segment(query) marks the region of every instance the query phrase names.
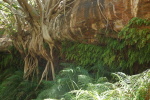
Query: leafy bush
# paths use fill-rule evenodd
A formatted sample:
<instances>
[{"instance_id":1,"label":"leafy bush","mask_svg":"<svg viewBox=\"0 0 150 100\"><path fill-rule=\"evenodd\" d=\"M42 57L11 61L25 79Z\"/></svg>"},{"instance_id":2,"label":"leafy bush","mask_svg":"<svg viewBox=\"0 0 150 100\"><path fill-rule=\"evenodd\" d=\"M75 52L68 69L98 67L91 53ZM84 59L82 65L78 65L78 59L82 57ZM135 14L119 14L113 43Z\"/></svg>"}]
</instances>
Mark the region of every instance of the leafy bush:
<instances>
[{"instance_id":1,"label":"leafy bush","mask_svg":"<svg viewBox=\"0 0 150 100\"><path fill-rule=\"evenodd\" d=\"M54 99L61 100L86 100L84 99L91 100L145 100L147 94L150 88L150 70L148 70L140 74L129 76L121 72L112 73L112 77L114 81L115 82L112 82L108 81L106 77L100 77L95 79L88 74L86 70L81 67L76 66L76 67L71 64L69 65L72 67L68 67L64 69L61 71L60 72L57 77L52 86L52 84L51 83L50 87L44 90L39 94L37 99L34 100L56 100ZM66 67L69 64L65 64Z\"/></svg>"},{"instance_id":2,"label":"leafy bush","mask_svg":"<svg viewBox=\"0 0 150 100\"><path fill-rule=\"evenodd\" d=\"M60 98L66 93L72 90L80 89L81 87L84 88L87 82L88 83L92 81L90 77L89 76L87 71L81 67L78 66L74 67L76 66L72 64L68 64L64 63L61 65L66 66L68 67L66 68L65 68L62 70L60 72L57 76L56 79L51 87L43 91L38 95L37 100L42 100L48 98L58 98L56 99Z\"/></svg>"},{"instance_id":3,"label":"leafy bush","mask_svg":"<svg viewBox=\"0 0 150 100\"><path fill-rule=\"evenodd\" d=\"M34 80L32 81L27 80L23 79L23 74L22 67L24 63L23 62L23 61L18 53L18 51L13 47L11 48L9 53L0 53L0 85L0 100L31 100L31 98L36 98L36 97L38 93L41 88L35 91L35 89L37 86L37 84L38 82ZM33 79L35 79L34 77Z\"/></svg>"},{"instance_id":4,"label":"leafy bush","mask_svg":"<svg viewBox=\"0 0 150 100\"><path fill-rule=\"evenodd\" d=\"M145 100L147 93L149 96L148 92L150 88L150 70L148 70L140 74L136 75L123 77L115 73L113 75L119 79L120 80L115 83L112 83L108 82L93 84L89 83L87 89L83 90L84 89L74 90L67 93L66 94L64 98L66 99L64 100L86 100L84 99L91 100ZM149 100L150 98L148 95L146 100ZM127 82L126 79L129 79L130 83Z\"/></svg>"},{"instance_id":5,"label":"leafy bush","mask_svg":"<svg viewBox=\"0 0 150 100\"><path fill-rule=\"evenodd\" d=\"M15 72L4 80L2 82L0 85L0 100L31 100L31 98L35 98L38 93L38 89L36 92L35 89L37 85L37 82L33 81L28 81L23 79L23 72L21 71L17 71ZM9 68L8 70L10 70Z\"/></svg>"},{"instance_id":6,"label":"leafy bush","mask_svg":"<svg viewBox=\"0 0 150 100\"><path fill-rule=\"evenodd\" d=\"M13 46L9 48L9 52L0 52L0 72L6 70L4 69L13 68L16 70L17 69L21 69L21 67L22 67L24 63L22 58L21 57L21 56L17 50L16 50L14 46Z\"/></svg>"},{"instance_id":7,"label":"leafy bush","mask_svg":"<svg viewBox=\"0 0 150 100\"><path fill-rule=\"evenodd\" d=\"M150 88L150 70L148 70L140 74L129 76L121 72L113 73L112 74L114 82L115 83L111 82L105 77L94 78L88 74L88 72L84 69L82 67L71 64L65 64L64 62L63 66L67 66L67 67L60 71L56 78L56 80L52 81L45 81L43 80L41 84L37 90L34 89L36 88L38 82L25 80L21 77L23 77L23 72L21 71L17 71L8 76L0 85L0 100L32 100L30 99L38 100L42 100L46 99L55 100L55 99L60 100L86 100L84 99L93 100L129 100L133 99L138 100L145 100L145 98L149 98L147 94Z\"/></svg>"}]
</instances>

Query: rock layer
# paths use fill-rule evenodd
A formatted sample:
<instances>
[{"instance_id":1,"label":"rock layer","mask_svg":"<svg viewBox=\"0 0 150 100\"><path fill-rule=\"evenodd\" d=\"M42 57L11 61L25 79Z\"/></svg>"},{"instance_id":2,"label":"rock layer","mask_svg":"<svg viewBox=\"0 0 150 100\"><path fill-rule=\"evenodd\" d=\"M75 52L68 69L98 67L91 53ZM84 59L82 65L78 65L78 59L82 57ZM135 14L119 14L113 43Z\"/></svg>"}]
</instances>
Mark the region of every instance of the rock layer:
<instances>
[{"instance_id":1,"label":"rock layer","mask_svg":"<svg viewBox=\"0 0 150 100\"><path fill-rule=\"evenodd\" d=\"M66 14L67 17L62 16L64 15L60 15L52 20L50 22L53 27L51 31L52 37L57 40L66 38L69 39L73 38L72 39L80 41L85 40L93 39L98 34L114 38L118 38L117 33L116 35L112 34L106 35L105 32L101 31L103 29L107 30L111 30L115 32L119 32L129 21L131 19L134 17L138 17L143 18L145 19L150 18L150 10L149 12L150 6L150 0L75 0L72 10ZM66 23L65 19L66 17L67 21ZM56 24L58 25L53 25Z\"/></svg>"}]
</instances>

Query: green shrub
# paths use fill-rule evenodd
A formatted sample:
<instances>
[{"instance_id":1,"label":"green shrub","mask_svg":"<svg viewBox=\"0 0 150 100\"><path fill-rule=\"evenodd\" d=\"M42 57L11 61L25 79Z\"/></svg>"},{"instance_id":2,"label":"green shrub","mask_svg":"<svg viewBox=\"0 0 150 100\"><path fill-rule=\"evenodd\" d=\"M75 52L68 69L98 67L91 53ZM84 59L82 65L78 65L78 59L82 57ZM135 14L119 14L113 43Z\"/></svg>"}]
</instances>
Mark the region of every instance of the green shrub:
<instances>
[{"instance_id":1,"label":"green shrub","mask_svg":"<svg viewBox=\"0 0 150 100\"><path fill-rule=\"evenodd\" d=\"M85 85L90 82L92 82L92 80L89 76L88 72L84 69L82 67L73 65L74 64L69 64L63 63L62 65L66 67L67 67L60 71L56 78L56 79L53 84L50 88L46 89L39 94L37 98L37 100L42 100L48 98L54 98L58 99L60 98L66 93L72 90L80 89L81 87L83 88L87 87Z\"/></svg>"},{"instance_id":2,"label":"green shrub","mask_svg":"<svg viewBox=\"0 0 150 100\"><path fill-rule=\"evenodd\" d=\"M67 100L86 100L84 99L91 100L145 100L147 93L150 87L150 70L148 70L140 74L131 76L127 76L125 77L120 74L118 74L114 73L113 76L114 74L116 78L119 79L117 82L113 83L108 82L92 84L93 83L89 83L87 89L82 89L70 91L71 92L66 93L64 99ZM129 79L130 83L125 80L128 79Z\"/></svg>"},{"instance_id":3,"label":"green shrub","mask_svg":"<svg viewBox=\"0 0 150 100\"><path fill-rule=\"evenodd\" d=\"M31 98L35 98L38 93L38 89L36 92L35 89L37 85L37 82L33 81L28 81L23 79L23 72L21 71L17 71L15 72L4 80L2 82L0 85L0 100L31 100Z\"/></svg>"}]
</instances>

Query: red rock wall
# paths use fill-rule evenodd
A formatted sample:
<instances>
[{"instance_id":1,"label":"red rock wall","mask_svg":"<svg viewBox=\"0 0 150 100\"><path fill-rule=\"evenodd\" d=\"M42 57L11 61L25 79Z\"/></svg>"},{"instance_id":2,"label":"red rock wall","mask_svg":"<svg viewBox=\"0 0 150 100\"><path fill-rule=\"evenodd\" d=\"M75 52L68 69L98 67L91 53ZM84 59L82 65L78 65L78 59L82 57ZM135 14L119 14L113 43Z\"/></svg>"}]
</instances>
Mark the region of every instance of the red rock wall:
<instances>
[{"instance_id":1,"label":"red rock wall","mask_svg":"<svg viewBox=\"0 0 150 100\"><path fill-rule=\"evenodd\" d=\"M82 37L87 38L95 38L93 37L97 34L104 34L105 36L105 33L101 33L100 30L103 29L111 29L117 32L119 32L128 22L128 21L134 17L146 18L150 18L150 0L77 0L69 16L70 18L70 22L68 25L71 31L71 33L83 39ZM110 37L112 37L116 38L117 36L110 35Z\"/></svg>"}]
</instances>

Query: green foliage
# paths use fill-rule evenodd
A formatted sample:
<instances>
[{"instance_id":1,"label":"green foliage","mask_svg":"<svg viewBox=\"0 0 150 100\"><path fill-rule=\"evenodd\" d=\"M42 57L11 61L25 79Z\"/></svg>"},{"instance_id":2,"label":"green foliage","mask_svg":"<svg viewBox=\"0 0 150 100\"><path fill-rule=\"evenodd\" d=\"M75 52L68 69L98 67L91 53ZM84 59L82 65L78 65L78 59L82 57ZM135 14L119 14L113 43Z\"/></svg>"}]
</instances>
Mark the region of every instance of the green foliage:
<instances>
[{"instance_id":1,"label":"green foliage","mask_svg":"<svg viewBox=\"0 0 150 100\"><path fill-rule=\"evenodd\" d=\"M0 100L31 100L31 98L35 98L38 93L39 90L35 91L35 89L37 85L37 81L32 81L24 80L23 77L23 70L22 72L23 61L17 50L13 47L11 47L9 52L1 53L0 54Z\"/></svg>"},{"instance_id":2,"label":"green foliage","mask_svg":"<svg viewBox=\"0 0 150 100\"><path fill-rule=\"evenodd\" d=\"M12 62L13 58L12 54L1 54L0 59L1 59L0 64L0 68L6 67L10 65L10 62Z\"/></svg>"},{"instance_id":3,"label":"green foliage","mask_svg":"<svg viewBox=\"0 0 150 100\"><path fill-rule=\"evenodd\" d=\"M85 85L90 82L92 81L88 74L88 72L84 69L78 66L74 67L76 66L72 64L68 64L64 63L62 65L66 67L66 66L70 66L66 68L65 68L62 70L60 72L57 76L56 79L51 87L48 88L41 92L38 96L37 100L42 100L48 98L57 98L57 99L61 97L66 93L72 90L80 89L81 87L83 88L87 87Z\"/></svg>"},{"instance_id":4,"label":"green foliage","mask_svg":"<svg viewBox=\"0 0 150 100\"><path fill-rule=\"evenodd\" d=\"M11 35L15 33L16 32L16 28L15 21L16 21L14 15L10 10L11 9L6 8L9 6L8 3L0 2L0 13L1 11L0 18L0 26L2 29L0 31L0 35L3 34L1 35L6 34L7 34ZM16 9L17 9L17 6L13 4L12 3L12 7Z\"/></svg>"},{"instance_id":5,"label":"green foliage","mask_svg":"<svg viewBox=\"0 0 150 100\"><path fill-rule=\"evenodd\" d=\"M21 77L22 75L21 74L23 73L19 72L16 72L15 74L9 77L5 80L4 80L0 86L0 99L5 100L10 100L8 99L13 100L14 100L14 97L13 97L15 94L16 89L19 84L17 83L20 83L22 79Z\"/></svg>"},{"instance_id":6,"label":"green foliage","mask_svg":"<svg viewBox=\"0 0 150 100\"><path fill-rule=\"evenodd\" d=\"M123 70L128 69L130 70L130 74L132 74L132 67L136 65L137 66L141 66L141 68L148 65L150 61L149 56L150 58L150 43L149 45L150 37L150 29L146 28L150 26L150 21L146 19L134 18L130 20L126 27L123 28L121 32L118 33L118 39L111 38L109 37L105 37L101 35L97 37L101 45L96 45L86 44L74 42L67 41L69 42L63 42L62 46L62 50L63 54L65 54L67 60L72 60L76 63L82 66L95 66L100 65L104 67L109 66L109 68L110 70L118 68ZM107 35L112 34L117 34L113 32L108 30ZM98 70L98 67L97 69L94 70Z\"/></svg>"},{"instance_id":7,"label":"green foliage","mask_svg":"<svg viewBox=\"0 0 150 100\"><path fill-rule=\"evenodd\" d=\"M3 35L4 34L4 30L1 29L0 31L0 35Z\"/></svg>"},{"instance_id":8,"label":"green foliage","mask_svg":"<svg viewBox=\"0 0 150 100\"><path fill-rule=\"evenodd\" d=\"M114 68L113 67L109 67L107 66L111 66L112 62L115 63L114 60L116 55L106 47L102 47L97 45L86 44L80 43L67 42L63 42L62 48L63 47L62 51L65 55L67 60L71 60L75 61L75 63L79 65L84 67L85 68L89 71L92 72L95 77L104 76L109 75L111 71L112 73L114 70ZM117 68L115 68L115 70L116 72Z\"/></svg>"},{"instance_id":9,"label":"green foliage","mask_svg":"<svg viewBox=\"0 0 150 100\"><path fill-rule=\"evenodd\" d=\"M37 90L36 92L35 89L37 85L37 82L33 81L28 81L23 79L23 71L17 71L15 72L4 80L3 81L0 85L0 100L31 100L31 98L35 98L39 91ZM10 70L12 69L8 69L6 70Z\"/></svg>"},{"instance_id":10,"label":"green foliage","mask_svg":"<svg viewBox=\"0 0 150 100\"><path fill-rule=\"evenodd\" d=\"M18 70L22 69L23 63L24 65L23 60L20 56L20 55L17 50L13 47L12 46L9 50L11 51L7 52L4 53L2 51L0 54L0 74L1 72L0 77L0 83L11 75L17 70Z\"/></svg>"},{"instance_id":11,"label":"green foliage","mask_svg":"<svg viewBox=\"0 0 150 100\"><path fill-rule=\"evenodd\" d=\"M66 59L70 60L74 60L81 65L86 66L86 65L90 65L94 64L98 62L98 59L100 62L100 57L98 56L102 55L103 52L101 51L105 49L102 49L101 47L93 45L87 44L77 43L73 43L69 42L71 43L66 42L66 44L64 41L63 46L64 47L62 52L66 53Z\"/></svg>"},{"instance_id":12,"label":"green foliage","mask_svg":"<svg viewBox=\"0 0 150 100\"><path fill-rule=\"evenodd\" d=\"M2 53L4 52L0 53L0 71L6 69L6 68L15 67L13 68L17 67L15 68L22 66L23 66L23 60L20 55L18 51L13 47L13 46L9 48L9 51L11 52Z\"/></svg>"},{"instance_id":13,"label":"green foliage","mask_svg":"<svg viewBox=\"0 0 150 100\"><path fill-rule=\"evenodd\" d=\"M149 28L150 24L150 20L138 18L135 18L131 19L131 20L126 27L125 26L123 30L122 28L122 30L119 34L120 38L121 36L123 40L124 38L123 44L124 42L125 46L129 46L125 48L127 49L126 51L127 53L126 54L128 58L127 66L131 67L132 66L137 62L138 63L142 65L143 64L149 63L150 61L149 57L150 55L150 43L149 45L150 37L150 29L147 28L147 25Z\"/></svg>"},{"instance_id":14,"label":"green foliage","mask_svg":"<svg viewBox=\"0 0 150 100\"><path fill-rule=\"evenodd\" d=\"M142 73L137 75L129 76L126 75L127 76L125 77L129 79L131 83L130 84L126 82L126 79L120 77L122 77L122 75L120 76L114 73L116 76L116 78L120 78L118 79L120 80L115 83L106 82L102 83L98 83L94 84L90 83L89 84L87 88L88 89L82 90L84 89L76 90L72 91L67 93L65 99L68 100L86 100L84 99L91 100L145 100L145 98L147 94L148 89L150 89L150 75L150 70L148 70ZM70 97L70 98L67 97L71 96ZM123 74L125 75L124 73L121 74ZM67 96L68 95L70 96Z\"/></svg>"},{"instance_id":15,"label":"green foliage","mask_svg":"<svg viewBox=\"0 0 150 100\"><path fill-rule=\"evenodd\" d=\"M42 81L42 82L38 89L35 91L36 85L37 87L37 83L36 81L32 81L24 80L23 77L23 72L21 71L17 71L8 76L0 85L0 99L3 100L32 100L30 99L38 100L51 99L56 100L54 99L61 100L86 100L84 99L93 100L100 100L98 99L105 100L129 100L133 99L138 100L144 100L145 96L146 95L150 85L150 70L148 70L140 74L129 76L121 72L113 73L114 80L117 82L113 83L108 81L106 77L92 78L94 77L89 76L88 72L82 67L71 64L63 63L62 65L66 67L62 70L59 73L54 81ZM38 95L37 99L35 99L37 95ZM5 72L9 72L11 71L7 71Z\"/></svg>"},{"instance_id":16,"label":"green foliage","mask_svg":"<svg viewBox=\"0 0 150 100\"><path fill-rule=\"evenodd\" d=\"M99 79L96 79L88 75L88 74L85 69L84 69L81 67L74 66L75 68L70 67L66 68L65 68L61 71L60 72L57 77L53 84L50 83L49 85L50 87L41 92L36 100L45 100L43 99L58 100L144 100L147 94L148 89L150 89L150 70L148 70L140 74L129 76L121 72L113 73L112 72L113 80L115 80L117 81L113 83L108 81L106 77L99 77ZM66 65L65 63L66 67L68 64Z\"/></svg>"}]
</instances>

